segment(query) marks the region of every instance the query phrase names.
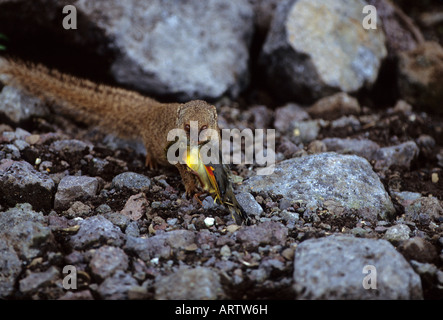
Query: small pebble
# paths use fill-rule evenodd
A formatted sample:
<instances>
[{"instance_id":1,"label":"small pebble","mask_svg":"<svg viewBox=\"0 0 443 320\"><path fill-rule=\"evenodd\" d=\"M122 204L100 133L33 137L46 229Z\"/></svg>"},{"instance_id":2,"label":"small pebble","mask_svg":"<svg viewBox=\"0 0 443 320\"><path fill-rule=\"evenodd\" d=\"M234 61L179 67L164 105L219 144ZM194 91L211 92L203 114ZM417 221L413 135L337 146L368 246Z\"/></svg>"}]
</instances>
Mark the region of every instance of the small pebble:
<instances>
[{"instance_id":1,"label":"small pebble","mask_svg":"<svg viewBox=\"0 0 443 320\"><path fill-rule=\"evenodd\" d=\"M204 222L205 224L208 228L214 225L215 221L215 219L211 217L208 217L204 219Z\"/></svg>"}]
</instances>

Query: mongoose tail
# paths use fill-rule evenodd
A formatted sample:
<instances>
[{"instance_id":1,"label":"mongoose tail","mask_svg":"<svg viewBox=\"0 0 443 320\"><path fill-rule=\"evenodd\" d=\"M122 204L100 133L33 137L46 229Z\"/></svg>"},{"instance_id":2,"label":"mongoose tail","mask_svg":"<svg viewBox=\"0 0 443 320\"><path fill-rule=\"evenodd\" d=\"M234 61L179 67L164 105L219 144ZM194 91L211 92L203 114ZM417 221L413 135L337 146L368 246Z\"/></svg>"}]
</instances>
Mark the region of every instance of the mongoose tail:
<instances>
[{"instance_id":1,"label":"mongoose tail","mask_svg":"<svg viewBox=\"0 0 443 320\"><path fill-rule=\"evenodd\" d=\"M135 92L96 83L61 73L55 70L51 70L41 65L31 64L0 57L0 81L7 85L19 88L31 95L39 97L45 102L77 112L80 119L89 123L97 124L116 132L122 136L130 137L139 136L143 126L143 114L147 112L152 108L159 107L161 104L155 100L141 95Z\"/></svg>"}]
</instances>

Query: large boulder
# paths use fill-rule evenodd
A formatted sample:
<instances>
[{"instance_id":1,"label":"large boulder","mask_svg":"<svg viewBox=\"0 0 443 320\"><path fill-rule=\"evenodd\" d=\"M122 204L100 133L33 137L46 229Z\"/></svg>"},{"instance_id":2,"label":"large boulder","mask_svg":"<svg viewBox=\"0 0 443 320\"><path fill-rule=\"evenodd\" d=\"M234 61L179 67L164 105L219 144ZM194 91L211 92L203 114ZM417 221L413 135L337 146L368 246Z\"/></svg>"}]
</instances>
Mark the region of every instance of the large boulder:
<instances>
[{"instance_id":1,"label":"large boulder","mask_svg":"<svg viewBox=\"0 0 443 320\"><path fill-rule=\"evenodd\" d=\"M294 288L299 299L357 299L361 300L374 299L422 299L423 297L420 278L400 253L386 240L363 239L339 235L334 235L324 238L307 240L298 245L295 251L294 262Z\"/></svg>"},{"instance_id":2,"label":"large boulder","mask_svg":"<svg viewBox=\"0 0 443 320\"><path fill-rule=\"evenodd\" d=\"M32 32L41 37L47 34L61 43L80 48L93 57L108 61L111 74L118 83L150 94L167 96L174 99L187 100L195 98L217 98L223 95L236 96L248 83L249 44L252 38L254 22L254 15L252 7L247 0L232 1L216 0L167 1L157 0L147 1L129 0L125 1L109 0L98 0L94 1L80 0L65 3L75 7L77 15L77 30L65 30L62 25L62 18L66 18L69 12L63 13L63 3L57 0L37 0L32 2L20 0L0 0L0 28L2 32L26 34ZM6 28L11 25L20 25L20 30L9 29L4 31L2 20Z\"/></svg>"},{"instance_id":3,"label":"large boulder","mask_svg":"<svg viewBox=\"0 0 443 320\"><path fill-rule=\"evenodd\" d=\"M322 153L283 161L275 165L274 173L267 175L256 175L245 181L238 189L243 192L262 193L272 196L282 196L291 201L300 201L306 205L307 209L314 212L319 208L325 208L337 215L349 212L354 212L364 219L375 221L379 218L386 219L392 218L395 212L392 202L383 185L367 160L356 155L341 155L334 153Z\"/></svg>"},{"instance_id":4,"label":"large boulder","mask_svg":"<svg viewBox=\"0 0 443 320\"><path fill-rule=\"evenodd\" d=\"M362 21L365 16L362 12L366 2L362 0L346 0L342 1L326 0L292 0L279 3L272 25L261 54L261 63L265 69L271 86L277 92L286 97L309 103L338 91L349 92L356 92L362 87L372 85L376 80L381 63L387 54L386 48L384 43L385 37L382 29L366 30L362 27Z\"/></svg>"}]
</instances>

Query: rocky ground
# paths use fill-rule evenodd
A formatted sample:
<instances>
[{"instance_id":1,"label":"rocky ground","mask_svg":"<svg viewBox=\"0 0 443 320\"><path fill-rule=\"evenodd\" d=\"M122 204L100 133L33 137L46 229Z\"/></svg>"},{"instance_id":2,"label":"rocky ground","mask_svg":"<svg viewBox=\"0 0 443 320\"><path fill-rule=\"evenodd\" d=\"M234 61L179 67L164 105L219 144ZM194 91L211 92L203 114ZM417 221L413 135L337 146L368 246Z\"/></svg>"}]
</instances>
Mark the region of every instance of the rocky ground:
<instances>
[{"instance_id":1,"label":"rocky ground","mask_svg":"<svg viewBox=\"0 0 443 320\"><path fill-rule=\"evenodd\" d=\"M187 6L164 7L164 2L152 1L141 7L136 1L76 2L80 29L73 33L59 28L60 3L54 0L44 1L0 0L0 31L11 39L6 48L11 53L85 77L133 88L161 99L209 98L216 103L221 129L274 129L276 164L272 175L256 175L261 168L255 164L233 165L238 200L253 220L250 226L236 226L226 209L207 197L201 203L188 198L175 167L150 170L144 167L144 150L138 141L125 141L80 122L57 109L8 85L0 88L0 299L443 299L443 118L441 110L443 74L442 23L435 1L430 8L409 0L396 2L405 12L385 0L347 1L345 11L331 1L287 1L278 7L276 0L225 1L213 0L204 11L200 1L189 1ZM360 31L361 7L367 3L375 5L384 25L372 33ZM312 19L323 12L316 7L328 3L328 19ZM172 52L168 65L163 63L165 52ZM337 27L324 28L326 21Z\"/></svg>"},{"instance_id":2,"label":"rocky ground","mask_svg":"<svg viewBox=\"0 0 443 320\"><path fill-rule=\"evenodd\" d=\"M35 117L21 128L2 124L0 174L1 204L1 264L0 292L3 298L64 299L180 299L184 298L205 299L377 298L428 299L442 298L443 274L443 210L442 145L442 119L413 111L404 101L383 112L362 107L350 99L357 112L329 120L323 119L335 104L334 96L323 101L322 109L310 114L292 103L273 110L260 105L244 110L224 104L219 106L220 123L239 128L276 127L276 152L278 161L273 175L256 176L252 167L237 165L232 170L245 179L236 188L239 200L254 220L251 226L237 226L224 208L214 204L209 197L201 204L184 196L184 189L175 169L151 171L144 167L142 155L129 148L118 147L117 140L98 131L76 125L60 116ZM374 265L377 271L377 290L365 290L362 285L365 265ZM76 290L63 289L63 279L71 273L62 272L67 265L76 267L78 285ZM283 118L290 119L290 131L279 124Z\"/></svg>"}]
</instances>

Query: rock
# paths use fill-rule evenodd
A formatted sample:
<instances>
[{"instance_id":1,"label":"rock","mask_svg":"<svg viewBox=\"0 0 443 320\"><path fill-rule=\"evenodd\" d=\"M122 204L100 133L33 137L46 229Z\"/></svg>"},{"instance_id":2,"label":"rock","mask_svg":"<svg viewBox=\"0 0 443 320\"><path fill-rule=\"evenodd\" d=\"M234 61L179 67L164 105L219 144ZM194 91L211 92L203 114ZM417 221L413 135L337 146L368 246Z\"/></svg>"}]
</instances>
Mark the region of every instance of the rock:
<instances>
[{"instance_id":1,"label":"rock","mask_svg":"<svg viewBox=\"0 0 443 320\"><path fill-rule=\"evenodd\" d=\"M337 119L344 115L356 115L360 113L360 106L357 99L348 95L348 94L344 92L340 92L333 95L325 97L319 100L307 109L307 112L314 118L319 118L328 120L332 120Z\"/></svg>"},{"instance_id":2,"label":"rock","mask_svg":"<svg viewBox=\"0 0 443 320\"><path fill-rule=\"evenodd\" d=\"M403 255L407 260L415 260L419 262L426 263L432 263L436 261L438 257L437 251L435 247L429 242L422 238L418 237L413 237L401 243L398 249Z\"/></svg>"},{"instance_id":3,"label":"rock","mask_svg":"<svg viewBox=\"0 0 443 320\"><path fill-rule=\"evenodd\" d=\"M85 249L105 244L119 247L125 243L125 236L118 227L114 226L109 220L100 215L96 216L93 216L79 222L78 224L80 227L77 233L71 236L69 242L74 249Z\"/></svg>"},{"instance_id":4,"label":"rock","mask_svg":"<svg viewBox=\"0 0 443 320\"><path fill-rule=\"evenodd\" d=\"M381 63L387 53L384 43L385 38L381 27L369 32L362 29L361 22L363 17L362 8L367 4L361 0L347 0L342 2L318 0L314 1L302 0L292 0L279 3L269 32L260 57L261 65L265 68L270 84L276 93L284 96L289 99L295 99L309 103L338 91L349 92L354 92L367 85L372 85L376 80Z\"/></svg>"},{"instance_id":5,"label":"rock","mask_svg":"<svg viewBox=\"0 0 443 320\"><path fill-rule=\"evenodd\" d=\"M122 249L115 247L106 245L101 247L95 251L90 262L89 261L89 266L94 276L96 276L99 280L103 280L113 275L116 270L121 270L125 271L128 267L128 257Z\"/></svg>"},{"instance_id":6,"label":"rock","mask_svg":"<svg viewBox=\"0 0 443 320\"><path fill-rule=\"evenodd\" d=\"M355 116L351 115L349 116L343 116L335 120L331 121L330 126L331 129L338 129L345 128L350 132L355 132L360 130L361 128L361 123Z\"/></svg>"},{"instance_id":7,"label":"rock","mask_svg":"<svg viewBox=\"0 0 443 320\"><path fill-rule=\"evenodd\" d=\"M258 248L259 245L284 245L288 234L288 229L280 223L269 221L260 224L248 226L242 228L237 232L236 236L237 240L242 244L242 246L248 250L252 250Z\"/></svg>"},{"instance_id":8,"label":"rock","mask_svg":"<svg viewBox=\"0 0 443 320\"><path fill-rule=\"evenodd\" d=\"M11 159L18 160L21 158L21 154L19 149L13 144L8 144L3 148L3 152L4 152L8 155L7 158Z\"/></svg>"},{"instance_id":9,"label":"rock","mask_svg":"<svg viewBox=\"0 0 443 320\"><path fill-rule=\"evenodd\" d=\"M4 299L13 293L17 277L19 276L22 270L22 263L14 249L10 246L7 240L0 235L0 298ZM0 230L4 230L1 227Z\"/></svg>"},{"instance_id":10,"label":"rock","mask_svg":"<svg viewBox=\"0 0 443 320\"><path fill-rule=\"evenodd\" d=\"M43 253L45 248L51 244L53 239L50 228L43 225L39 222L31 221L24 221L24 222L17 224L10 230L6 231L9 243L15 250L20 258L25 261L29 261Z\"/></svg>"},{"instance_id":11,"label":"rock","mask_svg":"<svg viewBox=\"0 0 443 320\"><path fill-rule=\"evenodd\" d=\"M131 189L135 189L139 190L143 188L149 188L151 185L151 180L147 177L143 175L132 172L124 172L114 177L112 181L111 188L118 188L120 189L124 187Z\"/></svg>"},{"instance_id":12,"label":"rock","mask_svg":"<svg viewBox=\"0 0 443 320\"><path fill-rule=\"evenodd\" d=\"M64 295L59 298L59 300L94 300L94 299L90 291L91 290L86 290L78 291L78 290L74 292L73 291L69 291Z\"/></svg>"},{"instance_id":13,"label":"rock","mask_svg":"<svg viewBox=\"0 0 443 320\"><path fill-rule=\"evenodd\" d=\"M104 214L103 215L106 219L110 221L115 225L119 227L122 231L124 231L132 220L128 217L117 212L113 212L109 211L111 212L107 212Z\"/></svg>"},{"instance_id":14,"label":"rock","mask_svg":"<svg viewBox=\"0 0 443 320\"><path fill-rule=\"evenodd\" d=\"M49 269L43 272L34 272L30 274L26 277L19 281L19 287L20 291L24 294L31 294L35 293L43 288L41 287L47 286L52 284L59 279L59 272L57 268L52 265Z\"/></svg>"},{"instance_id":15,"label":"rock","mask_svg":"<svg viewBox=\"0 0 443 320\"><path fill-rule=\"evenodd\" d=\"M111 277L105 279L100 285L97 291L102 299L111 300L119 300L128 299L128 293L130 290L138 285L137 281L129 274L121 270L117 270Z\"/></svg>"},{"instance_id":16,"label":"rock","mask_svg":"<svg viewBox=\"0 0 443 320\"><path fill-rule=\"evenodd\" d=\"M57 152L63 152L67 155L75 154L77 153L81 153L87 150L89 151L93 149L93 146L84 142L84 141L73 139L68 139L66 140L58 140L51 143L50 148Z\"/></svg>"},{"instance_id":17,"label":"rock","mask_svg":"<svg viewBox=\"0 0 443 320\"><path fill-rule=\"evenodd\" d=\"M171 258L172 250L164 238L157 236L146 238L142 238L131 236L127 236L127 240L125 246L125 250L129 252L134 253L141 259L144 261L149 261L154 257L166 259Z\"/></svg>"},{"instance_id":18,"label":"rock","mask_svg":"<svg viewBox=\"0 0 443 320\"><path fill-rule=\"evenodd\" d=\"M64 216L71 219L76 217L80 217L84 218L91 215L91 211L92 211L90 207L79 201L75 201L68 210L67 210L63 212L63 216Z\"/></svg>"},{"instance_id":19,"label":"rock","mask_svg":"<svg viewBox=\"0 0 443 320\"><path fill-rule=\"evenodd\" d=\"M12 228L21 223L29 221L33 222L46 223L46 219L41 212L37 212L33 210L31 205L27 203L18 204L13 208L11 208L4 212L0 212L0 234L4 232L9 232Z\"/></svg>"},{"instance_id":20,"label":"rock","mask_svg":"<svg viewBox=\"0 0 443 320\"><path fill-rule=\"evenodd\" d=\"M2 114L13 123L21 123L25 121L29 120L33 117L43 117L49 114L49 110L41 101L41 100L35 97L27 95L20 90L10 86L4 86L0 93L0 113Z\"/></svg>"},{"instance_id":21,"label":"rock","mask_svg":"<svg viewBox=\"0 0 443 320\"><path fill-rule=\"evenodd\" d=\"M309 120L305 121L293 121L291 124L292 134L290 137L292 141L296 144L302 143L306 144L316 139L320 131L320 125L319 121L315 120Z\"/></svg>"},{"instance_id":22,"label":"rock","mask_svg":"<svg viewBox=\"0 0 443 320\"><path fill-rule=\"evenodd\" d=\"M136 221L143 217L143 216L146 212L146 208L150 205L149 204L144 193L141 193L134 195L129 198L124 207L120 212L122 214L128 217L132 220Z\"/></svg>"},{"instance_id":23,"label":"rock","mask_svg":"<svg viewBox=\"0 0 443 320\"><path fill-rule=\"evenodd\" d=\"M18 203L29 203L37 210L48 210L52 208L53 191L55 186L53 181L47 174L41 173L34 169L28 162L22 161L2 160L0 163L0 201L10 206L14 206Z\"/></svg>"},{"instance_id":24,"label":"rock","mask_svg":"<svg viewBox=\"0 0 443 320\"><path fill-rule=\"evenodd\" d=\"M128 236L125 247L126 250L136 253L142 260L147 261L155 257L167 259L170 257L174 249L178 250L187 248L195 243L196 237L194 232L187 230L171 230L173 231L163 232L148 238L139 238Z\"/></svg>"},{"instance_id":25,"label":"rock","mask_svg":"<svg viewBox=\"0 0 443 320\"><path fill-rule=\"evenodd\" d=\"M236 195L236 198L241 207L242 207L249 216L259 216L263 213L263 209L260 205L250 193L246 192L243 192Z\"/></svg>"},{"instance_id":26,"label":"rock","mask_svg":"<svg viewBox=\"0 0 443 320\"><path fill-rule=\"evenodd\" d=\"M338 235L334 235L324 238L307 240L298 245L295 251L294 262L294 287L298 299L356 299L360 300L373 299L390 299L394 300L401 299L422 299L423 297L420 278L403 257L390 243L384 240L369 239ZM372 275L377 277L371 279L370 285L376 285L376 289L364 289L365 278ZM376 270L364 271L364 266L373 266Z\"/></svg>"},{"instance_id":27,"label":"rock","mask_svg":"<svg viewBox=\"0 0 443 320\"><path fill-rule=\"evenodd\" d=\"M403 224L398 224L388 228L385 233L384 238L395 245L399 244L403 241L408 240L410 237L411 230L410 229L407 225Z\"/></svg>"},{"instance_id":28,"label":"rock","mask_svg":"<svg viewBox=\"0 0 443 320\"><path fill-rule=\"evenodd\" d=\"M67 209L73 201L88 198L95 196L98 190L99 184L98 179L93 177L81 176L65 176L60 182L58 186L56 194L55 193L54 207L56 210L60 210Z\"/></svg>"},{"instance_id":29,"label":"rock","mask_svg":"<svg viewBox=\"0 0 443 320\"><path fill-rule=\"evenodd\" d=\"M437 42L425 42L412 50L399 53L398 72L399 72L398 81L399 92L400 96L415 107L438 113L442 113L441 102L443 99L443 49Z\"/></svg>"},{"instance_id":30,"label":"rock","mask_svg":"<svg viewBox=\"0 0 443 320\"><path fill-rule=\"evenodd\" d=\"M131 221L128 225L125 231L125 235L128 236L139 237L140 235L140 231L138 225L136 221Z\"/></svg>"},{"instance_id":31,"label":"rock","mask_svg":"<svg viewBox=\"0 0 443 320\"><path fill-rule=\"evenodd\" d=\"M216 98L224 95L237 96L247 83L248 73L249 45L253 30L253 12L251 6L245 1L226 2L222 0L207 1L203 5L200 1L178 2L167 3L157 0L141 4L134 0L123 2L113 0L93 2L79 1L75 4L79 15L102 30L102 36L110 42L117 53L110 70L117 82L156 95L172 95L181 100L190 100L194 98Z\"/></svg>"},{"instance_id":32,"label":"rock","mask_svg":"<svg viewBox=\"0 0 443 320\"><path fill-rule=\"evenodd\" d=\"M443 208L440 202L437 198L433 197L420 197L412 202L410 205L405 207L405 216L408 220L422 224L429 224L431 219L438 223L443 216Z\"/></svg>"},{"instance_id":33,"label":"rock","mask_svg":"<svg viewBox=\"0 0 443 320\"><path fill-rule=\"evenodd\" d=\"M354 155L341 155L333 153L323 153L286 160L276 164L273 175L254 176L245 181L237 189L242 192L264 193L271 195L280 195L292 201L301 200L309 210L314 211L319 207L326 205L332 208L336 208L335 214L340 214L345 211L351 211L355 212L364 219L375 221L379 215L382 219L391 218L395 212L393 205L379 178L372 169L367 160Z\"/></svg>"},{"instance_id":34,"label":"rock","mask_svg":"<svg viewBox=\"0 0 443 320\"><path fill-rule=\"evenodd\" d=\"M377 143L367 139L352 139L348 138L344 139L340 138L327 138L320 141L326 145L327 151L332 151L345 154L354 154L367 159L367 160L371 160L380 147Z\"/></svg>"},{"instance_id":35,"label":"rock","mask_svg":"<svg viewBox=\"0 0 443 320\"><path fill-rule=\"evenodd\" d=\"M406 207L412 204L412 202L420 198L421 196L421 194L417 192L404 191L402 192L396 192L391 190L391 197L395 197L395 198L402 206Z\"/></svg>"},{"instance_id":36,"label":"rock","mask_svg":"<svg viewBox=\"0 0 443 320\"><path fill-rule=\"evenodd\" d=\"M155 280L155 299L160 300L212 300L224 298L224 294L222 286L220 282L220 277L217 271L206 267L198 267L193 269L186 269L182 268L171 274L166 276L158 276Z\"/></svg>"},{"instance_id":37,"label":"rock","mask_svg":"<svg viewBox=\"0 0 443 320\"><path fill-rule=\"evenodd\" d=\"M271 122L271 120L273 116L274 112L266 107L267 106L261 105L255 105L248 109L248 113L249 111L253 120L253 128L258 129L264 129L268 128Z\"/></svg>"},{"instance_id":38,"label":"rock","mask_svg":"<svg viewBox=\"0 0 443 320\"><path fill-rule=\"evenodd\" d=\"M311 119L310 118L309 115L303 108L298 105L293 103L286 104L288 105L280 107L275 110L275 114L274 127L278 130L282 132L286 132L286 131L291 129L291 123L295 121L297 122Z\"/></svg>"},{"instance_id":39,"label":"rock","mask_svg":"<svg viewBox=\"0 0 443 320\"><path fill-rule=\"evenodd\" d=\"M394 146L380 148L374 155L373 159L376 160L374 166L375 170L386 170L393 165L402 166L408 168L410 167L412 161L418 156L419 152L419 148L414 141L410 141Z\"/></svg>"}]
</instances>

